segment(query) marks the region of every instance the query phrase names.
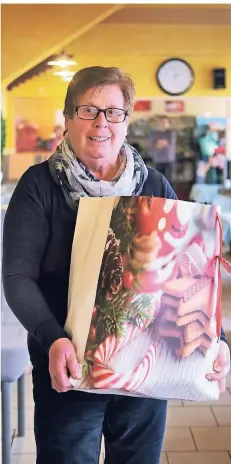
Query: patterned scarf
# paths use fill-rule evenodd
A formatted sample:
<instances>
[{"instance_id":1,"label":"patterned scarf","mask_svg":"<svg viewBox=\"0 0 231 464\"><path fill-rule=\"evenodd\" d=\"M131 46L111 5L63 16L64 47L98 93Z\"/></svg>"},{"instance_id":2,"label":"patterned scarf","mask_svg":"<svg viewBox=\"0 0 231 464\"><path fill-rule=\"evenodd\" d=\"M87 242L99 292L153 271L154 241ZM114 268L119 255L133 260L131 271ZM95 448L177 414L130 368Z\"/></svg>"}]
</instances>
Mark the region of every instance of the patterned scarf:
<instances>
[{"instance_id":1,"label":"patterned scarf","mask_svg":"<svg viewBox=\"0 0 231 464\"><path fill-rule=\"evenodd\" d=\"M146 167L140 155L133 147L126 143L121 148L120 155L122 159L122 163L116 175L112 181L108 181L100 180L93 176L86 167L76 156L73 151L67 135L62 142L57 148L54 154L50 157L48 161L51 174L56 183L61 185L62 191L65 197L67 204L76 211L78 204L79 197L125 196L136 195L137 197L141 193L144 183L147 178L148 172Z\"/></svg>"}]
</instances>

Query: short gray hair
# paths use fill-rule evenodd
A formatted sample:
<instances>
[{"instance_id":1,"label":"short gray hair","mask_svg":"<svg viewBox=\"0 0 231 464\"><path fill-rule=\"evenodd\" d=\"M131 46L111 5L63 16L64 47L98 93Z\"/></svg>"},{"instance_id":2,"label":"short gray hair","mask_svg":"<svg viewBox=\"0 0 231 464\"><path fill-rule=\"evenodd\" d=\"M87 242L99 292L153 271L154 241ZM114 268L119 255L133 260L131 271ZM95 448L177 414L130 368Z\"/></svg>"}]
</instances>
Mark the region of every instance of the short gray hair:
<instances>
[{"instance_id":1,"label":"short gray hair","mask_svg":"<svg viewBox=\"0 0 231 464\"><path fill-rule=\"evenodd\" d=\"M65 117L73 118L74 112L74 99L85 93L88 89L93 88L102 87L108 85L118 85L123 93L125 104L125 108L128 113L131 114L135 97L135 86L133 81L128 74L125 73L117 67L110 67L95 66L82 69L75 74L69 84L66 95L64 109L63 113Z\"/></svg>"}]
</instances>

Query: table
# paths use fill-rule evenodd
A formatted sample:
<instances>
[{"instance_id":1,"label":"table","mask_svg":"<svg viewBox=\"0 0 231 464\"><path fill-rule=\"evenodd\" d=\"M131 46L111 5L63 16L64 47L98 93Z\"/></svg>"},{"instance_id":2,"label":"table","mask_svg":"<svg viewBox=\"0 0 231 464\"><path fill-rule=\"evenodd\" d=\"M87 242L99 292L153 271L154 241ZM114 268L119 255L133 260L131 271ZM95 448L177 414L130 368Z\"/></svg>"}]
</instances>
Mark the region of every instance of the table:
<instances>
[{"instance_id":1,"label":"table","mask_svg":"<svg viewBox=\"0 0 231 464\"><path fill-rule=\"evenodd\" d=\"M200 203L212 204L219 191L219 190L223 188L223 184L194 184L190 192L189 196L189 200L194 201Z\"/></svg>"},{"instance_id":2,"label":"table","mask_svg":"<svg viewBox=\"0 0 231 464\"><path fill-rule=\"evenodd\" d=\"M231 254L231 212L221 212L220 217L221 217L222 227L223 243L226 244L230 243L230 256Z\"/></svg>"},{"instance_id":3,"label":"table","mask_svg":"<svg viewBox=\"0 0 231 464\"><path fill-rule=\"evenodd\" d=\"M231 253L231 197L227 195L223 195L218 191L222 190L223 186L219 184L209 185L211 184L194 184L191 190L189 198L192 201L220 206L221 210L220 214L222 226L223 238L223 244L230 244L230 255Z\"/></svg>"}]
</instances>

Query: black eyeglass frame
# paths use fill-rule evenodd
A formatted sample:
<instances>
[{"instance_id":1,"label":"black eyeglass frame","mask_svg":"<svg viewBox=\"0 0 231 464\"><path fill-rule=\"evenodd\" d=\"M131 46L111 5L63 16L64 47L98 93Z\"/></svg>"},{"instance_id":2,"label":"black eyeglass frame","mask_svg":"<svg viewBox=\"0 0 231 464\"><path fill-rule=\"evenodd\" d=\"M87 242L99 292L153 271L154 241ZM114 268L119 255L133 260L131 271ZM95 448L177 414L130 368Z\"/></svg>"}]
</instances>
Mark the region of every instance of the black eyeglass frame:
<instances>
[{"instance_id":1,"label":"black eyeglass frame","mask_svg":"<svg viewBox=\"0 0 231 464\"><path fill-rule=\"evenodd\" d=\"M103 109L99 108L89 105L81 105L79 106L73 107L74 110L79 118L79 119L86 120L93 120L97 119L97 118L101 111L104 115L107 121L115 124L124 122L129 113L125 110L120 108L109 108ZM93 118L83 118L79 116L78 111L80 107L89 107L97 109L97 112L95 117ZM107 118L107 111L109 110L119 110L124 112L124 119L121 121L112 121Z\"/></svg>"}]
</instances>

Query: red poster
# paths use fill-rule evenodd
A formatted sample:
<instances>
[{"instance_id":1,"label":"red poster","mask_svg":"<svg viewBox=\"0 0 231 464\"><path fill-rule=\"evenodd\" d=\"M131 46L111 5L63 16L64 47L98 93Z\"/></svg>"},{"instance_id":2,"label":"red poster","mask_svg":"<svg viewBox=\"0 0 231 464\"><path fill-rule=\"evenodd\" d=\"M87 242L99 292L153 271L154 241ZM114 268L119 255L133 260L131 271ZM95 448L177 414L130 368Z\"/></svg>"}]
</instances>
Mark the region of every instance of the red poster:
<instances>
[{"instance_id":1,"label":"red poster","mask_svg":"<svg viewBox=\"0 0 231 464\"><path fill-rule=\"evenodd\" d=\"M185 111L185 102L181 100L167 100L169 101L165 101L165 110L166 112L177 113L181 113Z\"/></svg>"},{"instance_id":2,"label":"red poster","mask_svg":"<svg viewBox=\"0 0 231 464\"><path fill-rule=\"evenodd\" d=\"M149 100L138 100L137 102L136 100L134 107L134 111L150 111L151 109L151 101Z\"/></svg>"}]
</instances>

